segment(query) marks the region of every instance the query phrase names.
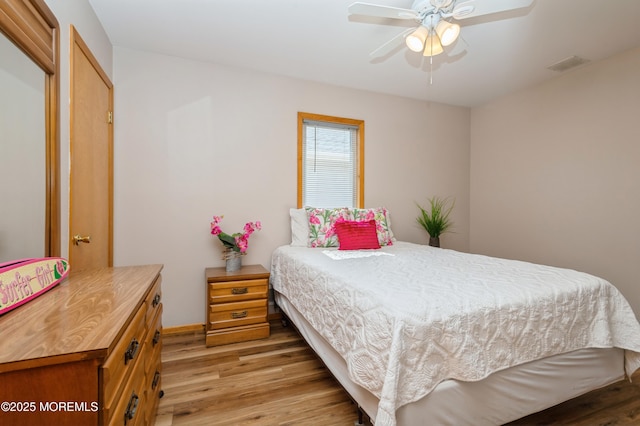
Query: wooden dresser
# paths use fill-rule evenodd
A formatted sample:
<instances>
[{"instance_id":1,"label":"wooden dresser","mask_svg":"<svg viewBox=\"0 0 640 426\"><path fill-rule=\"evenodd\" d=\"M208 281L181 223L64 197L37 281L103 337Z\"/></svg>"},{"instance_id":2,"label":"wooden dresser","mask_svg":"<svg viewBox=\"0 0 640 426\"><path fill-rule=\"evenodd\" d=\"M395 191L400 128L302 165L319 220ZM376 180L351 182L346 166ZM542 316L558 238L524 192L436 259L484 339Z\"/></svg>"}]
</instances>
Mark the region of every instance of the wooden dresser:
<instances>
[{"instance_id":1,"label":"wooden dresser","mask_svg":"<svg viewBox=\"0 0 640 426\"><path fill-rule=\"evenodd\" d=\"M269 272L260 265L248 265L235 272L226 272L225 267L209 268L205 269L206 285L206 346L212 346L269 337L270 331L269 324L267 320L268 306L268 290Z\"/></svg>"},{"instance_id":2,"label":"wooden dresser","mask_svg":"<svg viewBox=\"0 0 640 426\"><path fill-rule=\"evenodd\" d=\"M3 405L0 414L0 425L132 425L153 424L158 401L161 396L161 354L162 340L161 265L145 265L72 272L67 280L42 296L0 317L0 401Z\"/></svg>"}]
</instances>

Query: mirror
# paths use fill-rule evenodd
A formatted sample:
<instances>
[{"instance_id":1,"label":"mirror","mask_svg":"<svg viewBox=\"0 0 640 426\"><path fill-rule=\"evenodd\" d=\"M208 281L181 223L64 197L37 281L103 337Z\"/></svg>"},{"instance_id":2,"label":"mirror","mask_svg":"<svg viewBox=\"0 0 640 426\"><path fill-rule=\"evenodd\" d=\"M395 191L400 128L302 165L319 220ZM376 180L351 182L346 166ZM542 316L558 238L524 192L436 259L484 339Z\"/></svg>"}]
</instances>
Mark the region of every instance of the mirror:
<instances>
[{"instance_id":1,"label":"mirror","mask_svg":"<svg viewBox=\"0 0 640 426\"><path fill-rule=\"evenodd\" d=\"M0 262L31 257L43 257L45 253L44 241L46 209L45 176L46 164L45 147L44 72L27 57L12 42L0 36L0 91L3 95L0 101L0 132L2 139L0 146L0 193L5 201L0 204Z\"/></svg>"},{"instance_id":2,"label":"mirror","mask_svg":"<svg viewBox=\"0 0 640 426\"><path fill-rule=\"evenodd\" d=\"M13 0L0 2L0 94L0 167L0 195L3 201L0 208L0 263L16 259L29 257L60 256L58 145L58 57L59 45L58 22L43 0Z\"/></svg>"}]
</instances>

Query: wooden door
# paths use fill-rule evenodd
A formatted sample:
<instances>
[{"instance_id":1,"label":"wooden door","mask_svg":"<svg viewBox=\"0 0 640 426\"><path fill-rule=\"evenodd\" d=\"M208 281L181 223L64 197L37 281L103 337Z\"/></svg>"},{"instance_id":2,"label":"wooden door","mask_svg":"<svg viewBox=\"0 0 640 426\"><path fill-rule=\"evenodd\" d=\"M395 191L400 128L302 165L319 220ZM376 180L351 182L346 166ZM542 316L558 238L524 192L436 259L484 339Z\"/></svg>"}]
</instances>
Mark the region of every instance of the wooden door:
<instances>
[{"instance_id":1,"label":"wooden door","mask_svg":"<svg viewBox=\"0 0 640 426\"><path fill-rule=\"evenodd\" d=\"M113 236L112 223L113 201L113 85L76 30L71 26L71 65L70 112L71 130L70 153L70 222L69 261L72 272L90 268L112 266L113 252L112 244Z\"/></svg>"}]
</instances>

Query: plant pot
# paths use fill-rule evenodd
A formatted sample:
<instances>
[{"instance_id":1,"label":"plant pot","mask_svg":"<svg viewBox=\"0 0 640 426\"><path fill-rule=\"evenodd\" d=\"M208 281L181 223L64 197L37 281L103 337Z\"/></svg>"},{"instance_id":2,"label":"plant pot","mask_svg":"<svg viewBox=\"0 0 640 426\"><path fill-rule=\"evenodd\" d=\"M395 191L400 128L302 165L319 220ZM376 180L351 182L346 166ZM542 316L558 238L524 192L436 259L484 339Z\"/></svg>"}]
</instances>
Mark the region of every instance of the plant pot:
<instances>
[{"instance_id":1,"label":"plant pot","mask_svg":"<svg viewBox=\"0 0 640 426\"><path fill-rule=\"evenodd\" d=\"M229 248L225 248L223 255L223 259L226 261L225 268L226 272L233 272L239 270L242 266L242 254L233 250Z\"/></svg>"},{"instance_id":2,"label":"plant pot","mask_svg":"<svg viewBox=\"0 0 640 426\"><path fill-rule=\"evenodd\" d=\"M430 237L429 240L429 246L436 247L440 247L440 241L439 237Z\"/></svg>"},{"instance_id":3,"label":"plant pot","mask_svg":"<svg viewBox=\"0 0 640 426\"><path fill-rule=\"evenodd\" d=\"M233 272L239 270L242 266L242 258L241 256L237 256L226 260L226 272Z\"/></svg>"}]
</instances>

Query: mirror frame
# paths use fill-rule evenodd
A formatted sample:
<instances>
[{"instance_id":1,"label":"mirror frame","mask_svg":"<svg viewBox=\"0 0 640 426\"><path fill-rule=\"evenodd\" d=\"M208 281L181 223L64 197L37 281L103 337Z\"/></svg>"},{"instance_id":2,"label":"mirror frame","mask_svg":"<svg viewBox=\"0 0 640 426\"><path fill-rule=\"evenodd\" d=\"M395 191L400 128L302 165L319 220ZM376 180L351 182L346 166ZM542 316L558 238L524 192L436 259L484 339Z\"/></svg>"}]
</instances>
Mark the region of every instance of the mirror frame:
<instances>
[{"instance_id":1,"label":"mirror frame","mask_svg":"<svg viewBox=\"0 0 640 426\"><path fill-rule=\"evenodd\" d=\"M46 164L45 169L46 183L44 256L60 256L60 199L59 149L59 25L55 16L43 0L2 0L0 4L0 31L40 67L45 73L45 134Z\"/></svg>"}]
</instances>

